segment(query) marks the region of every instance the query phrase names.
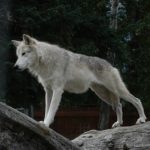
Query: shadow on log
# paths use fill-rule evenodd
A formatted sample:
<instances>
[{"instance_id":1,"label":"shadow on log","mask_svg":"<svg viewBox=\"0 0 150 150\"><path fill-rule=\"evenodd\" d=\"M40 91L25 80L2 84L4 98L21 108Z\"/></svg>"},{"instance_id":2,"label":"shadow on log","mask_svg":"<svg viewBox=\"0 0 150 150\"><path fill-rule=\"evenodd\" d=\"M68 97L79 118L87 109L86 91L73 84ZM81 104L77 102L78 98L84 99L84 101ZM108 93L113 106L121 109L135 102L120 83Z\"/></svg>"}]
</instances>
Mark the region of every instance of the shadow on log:
<instances>
[{"instance_id":1,"label":"shadow on log","mask_svg":"<svg viewBox=\"0 0 150 150\"><path fill-rule=\"evenodd\" d=\"M64 137L60 135L51 129L47 128L42 128L39 124L39 123L22 113L2 103L0 103L0 150L79 150L79 148L74 144Z\"/></svg>"}]
</instances>

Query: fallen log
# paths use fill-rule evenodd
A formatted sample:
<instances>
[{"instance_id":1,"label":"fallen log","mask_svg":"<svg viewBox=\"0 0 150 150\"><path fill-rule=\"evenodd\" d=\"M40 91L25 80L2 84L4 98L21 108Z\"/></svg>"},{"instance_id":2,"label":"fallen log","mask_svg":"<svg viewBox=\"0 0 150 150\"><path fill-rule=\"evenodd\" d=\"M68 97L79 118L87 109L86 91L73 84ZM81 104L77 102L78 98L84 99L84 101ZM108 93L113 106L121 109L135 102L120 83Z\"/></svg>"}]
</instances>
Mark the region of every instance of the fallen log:
<instances>
[{"instance_id":1,"label":"fallen log","mask_svg":"<svg viewBox=\"0 0 150 150\"><path fill-rule=\"evenodd\" d=\"M76 144L85 150L150 150L150 122L146 122L146 123L140 125L136 125L128 127L118 127L114 129L110 129L101 131L93 130L86 132L81 135L73 140L72 142Z\"/></svg>"},{"instance_id":2,"label":"fallen log","mask_svg":"<svg viewBox=\"0 0 150 150\"><path fill-rule=\"evenodd\" d=\"M20 112L8 106L3 103L0 103L0 150L81 150L77 146L67 139L49 128L43 127L37 122L31 118Z\"/></svg>"},{"instance_id":3,"label":"fallen log","mask_svg":"<svg viewBox=\"0 0 150 150\"><path fill-rule=\"evenodd\" d=\"M113 129L104 130L102 131L92 130L84 133L78 137L71 141L62 136L49 128L44 127L37 122L31 118L20 112L8 106L3 103L0 103L0 150L130 150L150 150L150 121L140 125L136 125L128 127L120 127Z\"/></svg>"}]
</instances>

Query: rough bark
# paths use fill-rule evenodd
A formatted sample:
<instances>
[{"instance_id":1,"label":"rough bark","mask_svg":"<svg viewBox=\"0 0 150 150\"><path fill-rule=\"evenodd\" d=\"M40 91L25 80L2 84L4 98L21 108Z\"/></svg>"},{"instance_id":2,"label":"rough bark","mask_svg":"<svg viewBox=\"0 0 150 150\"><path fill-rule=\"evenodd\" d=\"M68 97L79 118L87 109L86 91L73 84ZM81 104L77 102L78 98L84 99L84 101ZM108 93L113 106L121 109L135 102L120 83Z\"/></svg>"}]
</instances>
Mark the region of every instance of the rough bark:
<instances>
[{"instance_id":1,"label":"rough bark","mask_svg":"<svg viewBox=\"0 0 150 150\"><path fill-rule=\"evenodd\" d=\"M51 129L49 128L43 127L37 122L31 118L4 104L0 102L0 150L82 150L130 150L146 150L150 149L150 122L145 123L141 125L136 125L128 127L120 127L113 129L106 130L100 131L92 130L85 133L81 135L75 139L71 141L60 135Z\"/></svg>"},{"instance_id":2,"label":"rough bark","mask_svg":"<svg viewBox=\"0 0 150 150\"><path fill-rule=\"evenodd\" d=\"M149 150L150 148L150 122L148 122L140 125L136 125L128 127L118 127L118 128L101 131L92 130L85 133L73 140L74 143L81 147L85 150L130 150Z\"/></svg>"},{"instance_id":3,"label":"rough bark","mask_svg":"<svg viewBox=\"0 0 150 150\"><path fill-rule=\"evenodd\" d=\"M98 128L101 130L108 129L109 123L110 111L110 107L106 104L104 103L106 102L101 102L100 116ZM113 30L117 30L118 26L117 16L118 6L119 0L110 0L111 9L110 12L111 10L110 23L110 28L115 29ZM107 60L109 60L114 66L115 54L113 51L108 51L107 54Z\"/></svg>"},{"instance_id":4,"label":"rough bark","mask_svg":"<svg viewBox=\"0 0 150 150\"><path fill-rule=\"evenodd\" d=\"M39 123L22 113L2 103L0 103L0 150L78 150L80 149L67 139L57 133L51 129L50 128L42 127Z\"/></svg>"},{"instance_id":5,"label":"rough bark","mask_svg":"<svg viewBox=\"0 0 150 150\"><path fill-rule=\"evenodd\" d=\"M110 106L104 102L102 100L101 104L100 113L99 117L100 116L98 125L98 129L101 130L108 129L109 128L109 124L110 110Z\"/></svg>"},{"instance_id":6,"label":"rough bark","mask_svg":"<svg viewBox=\"0 0 150 150\"><path fill-rule=\"evenodd\" d=\"M7 89L7 78L6 80L7 74L7 64L6 66L8 59L8 55L9 49L8 49L9 33L8 28L9 22L7 16L8 16L9 4L9 0L0 0L0 80L1 78L0 87L0 97L1 101L5 101Z\"/></svg>"},{"instance_id":7,"label":"rough bark","mask_svg":"<svg viewBox=\"0 0 150 150\"><path fill-rule=\"evenodd\" d=\"M118 8L119 0L110 0L111 6L111 13L110 24L110 28L117 30L118 26L118 22L117 18Z\"/></svg>"}]
</instances>

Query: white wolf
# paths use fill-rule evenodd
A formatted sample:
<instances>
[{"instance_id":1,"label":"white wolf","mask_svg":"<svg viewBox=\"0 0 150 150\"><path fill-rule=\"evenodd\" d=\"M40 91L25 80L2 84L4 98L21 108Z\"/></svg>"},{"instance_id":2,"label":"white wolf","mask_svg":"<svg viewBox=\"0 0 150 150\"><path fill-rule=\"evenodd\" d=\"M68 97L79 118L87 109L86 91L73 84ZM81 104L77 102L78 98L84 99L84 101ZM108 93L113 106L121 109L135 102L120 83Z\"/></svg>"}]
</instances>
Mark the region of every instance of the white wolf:
<instances>
[{"instance_id":1,"label":"white wolf","mask_svg":"<svg viewBox=\"0 0 150 150\"><path fill-rule=\"evenodd\" d=\"M90 57L83 55L74 53L59 47L60 46L50 44L43 42L41 42L27 35L23 35L23 41L12 40L13 44L17 47L17 52L18 59L15 65L22 69L28 69L33 75L37 77L39 82L41 83L44 88L46 94L45 97L45 110L44 125L49 126L53 122L55 114L58 108L63 92L66 91L74 93L81 93L86 92L89 88L101 99L112 106L112 108L116 111L117 117L117 121L111 127L115 127L119 126L123 124L122 115L123 115L122 110L122 106L120 102L120 97L127 101L133 104L136 108L139 114L139 118L136 123L139 124L145 122L146 118L143 107L140 100L134 96L129 92L121 78L121 77L117 69L115 68L105 60L95 57Z\"/></svg>"}]
</instances>

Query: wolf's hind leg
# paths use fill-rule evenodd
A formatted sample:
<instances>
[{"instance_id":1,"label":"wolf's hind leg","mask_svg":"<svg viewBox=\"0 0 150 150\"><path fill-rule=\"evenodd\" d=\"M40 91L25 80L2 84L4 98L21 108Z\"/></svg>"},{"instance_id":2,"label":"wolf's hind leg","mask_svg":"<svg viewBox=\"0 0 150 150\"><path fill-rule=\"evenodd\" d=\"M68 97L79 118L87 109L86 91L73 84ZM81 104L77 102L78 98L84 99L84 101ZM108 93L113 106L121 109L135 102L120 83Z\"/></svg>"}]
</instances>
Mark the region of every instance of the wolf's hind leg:
<instances>
[{"instance_id":1,"label":"wolf's hind leg","mask_svg":"<svg viewBox=\"0 0 150 150\"><path fill-rule=\"evenodd\" d=\"M146 118L143 107L141 101L130 93L126 87L122 79L121 78L121 77L118 70L117 69L113 69L112 74L113 72L112 77L114 82L113 84L116 90L117 91L114 91L115 93L116 92L119 97L122 98L127 101L134 105L137 110L140 117L139 118L136 123L137 124L144 123L146 119ZM113 91L113 89L114 88L110 89Z\"/></svg>"},{"instance_id":2,"label":"wolf's hind leg","mask_svg":"<svg viewBox=\"0 0 150 150\"><path fill-rule=\"evenodd\" d=\"M102 85L96 84L92 84L91 89L91 90L95 92L95 93L100 99L104 101L108 104L112 106L113 110L115 110L115 111L117 115L117 121L112 125L113 129L115 127L117 127L123 124L123 118L122 120L123 115L122 110L122 105L121 105L119 97L115 94L110 91Z\"/></svg>"},{"instance_id":3,"label":"wolf's hind leg","mask_svg":"<svg viewBox=\"0 0 150 150\"><path fill-rule=\"evenodd\" d=\"M122 105L119 100L118 103L114 104L113 108L117 115L117 121L112 125L112 129L113 128L117 127L123 124L123 122L122 117L123 119Z\"/></svg>"},{"instance_id":4,"label":"wolf's hind leg","mask_svg":"<svg viewBox=\"0 0 150 150\"><path fill-rule=\"evenodd\" d=\"M123 93L119 96L122 98L134 105L137 110L139 115L139 119L137 120L136 124L140 124L145 122L146 118L144 111L144 109L140 100L140 99L137 98L130 93L128 92L124 92L126 93Z\"/></svg>"}]
</instances>

